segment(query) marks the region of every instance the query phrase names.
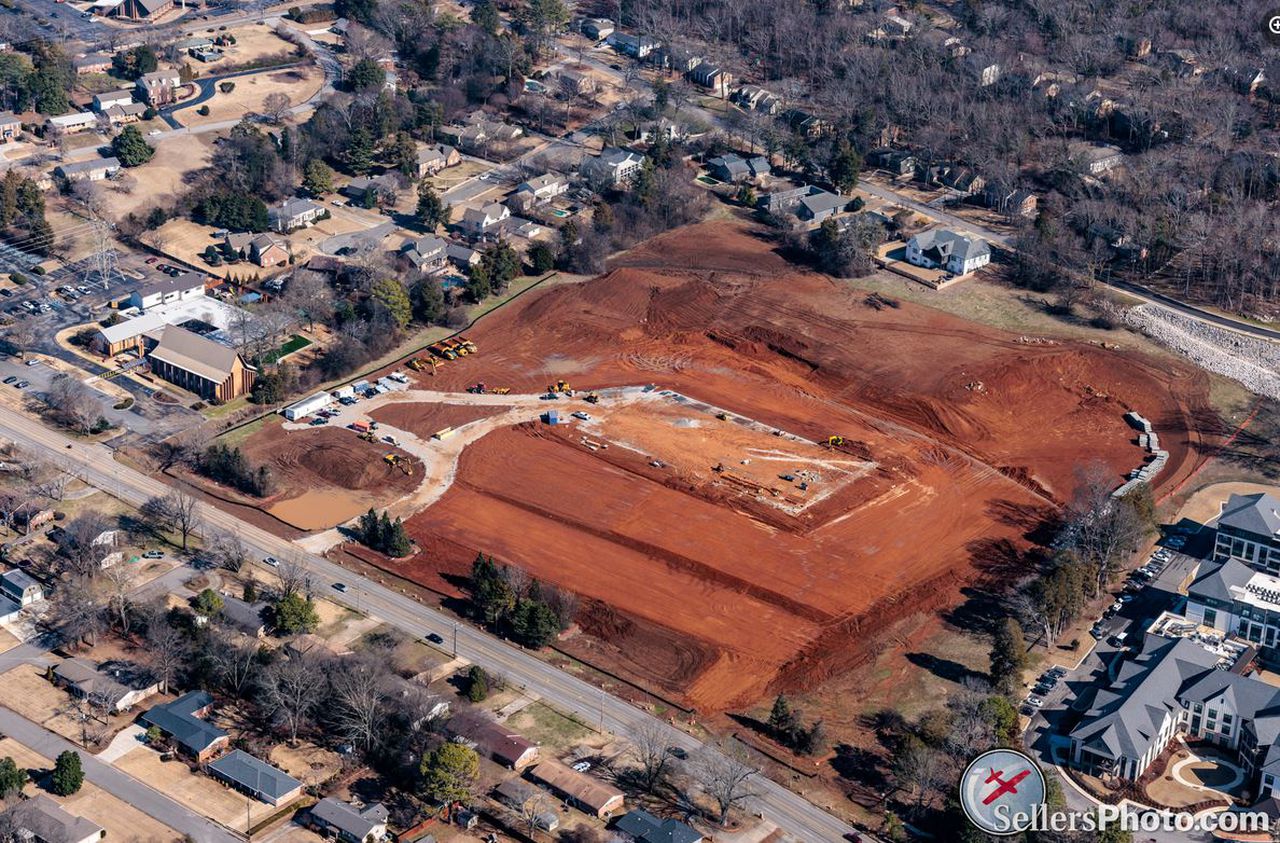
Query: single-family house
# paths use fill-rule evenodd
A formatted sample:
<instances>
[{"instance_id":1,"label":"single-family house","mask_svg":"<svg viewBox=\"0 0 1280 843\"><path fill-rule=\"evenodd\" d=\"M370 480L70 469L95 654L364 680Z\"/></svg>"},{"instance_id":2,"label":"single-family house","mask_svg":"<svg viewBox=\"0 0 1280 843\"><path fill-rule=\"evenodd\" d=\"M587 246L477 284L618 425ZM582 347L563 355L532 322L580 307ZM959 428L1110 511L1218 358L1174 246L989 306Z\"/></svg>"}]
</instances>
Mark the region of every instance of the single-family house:
<instances>
[{"instance_id":1,"label":"single-family house","mask_svg":"<svg viewBox=\"0 0 1280 843\"><path fill-rule=\"evenodd\" d=\"M848 197L823 190L819 190L800 197L795 209L795 213L798 218L806 222L820 223L845 210L851 201Z\"/></svg>"},{"instance_id":2,"label":"single-family house","mask_svg":"<svg viewBox=\"0 0 1280 843\"><path fill-rule=\"evenodd\" d=\"M132 104L134 101L133 96L133 92L129 90L117 90L115 91L107 92L96 94L93 99L93 107L95 111L102 112L114 106Z\"/></svg>"},{"instance_id":3,"label":"single-family house","mask_svg":"<svg viewBox=\"0 0 1280 843\"><path fill-rule=\"evenodd\" d=\"M1030 217L1035 215L1038 204L1038 200L1035 194L1027 190L1016 188L1004 181L995 181L986 184L982 192L983 203L988 207L1012 217L1020 216Z\"/></svg>"},{"instance_id":4,"label":"single-family house","mask_svg":"<svg viewBox=\"0 0 1280 843\"><path fill-rule=\"evenodd\" d=\"M889 148L879 148L869 152L866 159L868 164L887 171L895 175L910 175L914 173L918 162L914 155L908 151Z\"/></svg>"},{"instance_id":5,"label":"single-family house","mask_svg":"<svg viewBox=\"0 0 1280 843\"><path fill-rule=\"evenodd\" d=\"M449 242L446 248L446 254L448 261L458 268L465 271L479 264L482 256L478 251L460 243Z\"/></svg>"},{"instance_id":6,"label":"single-family house","mask_svg":"<svg viewBox=\"0 0 1280 843\"><path fill-rule=\"evenodd\" d=\"M61 164L54 169L54 176L68 183L80 181L101 181L115 176L119 171L121 166L119 160L114 157L100 158Z\"/></svg>"},{"instance_id":7,"label":"single-family house","mask_svg":"<svg viewBox=\"0 0 1280 843\"><path fill-rule=\"evenodd\" d=\"M461 156L457 149L444 143L419 146L417 153L417 173L419 178L433 175L446 168L455 166L461 163Z\"/></svg>"},{"instance_id":8,"label":"single-family house","mask_svg":"<svg viewBox=\"0 0 1280 843\"><path fill-rule=\"evenodd\" d=\"M25 843L94 843L106 837L106 830L88 819L71 813L45 794L38 794L33 797L19 800L0 815L5 820L2 824L12 831L15 840Z\"/></svg>"},{"instance_id":9,"label":"single-family house","mask_svg":"<svg viewBox=\"0 0 1280 843\"><path fill-rule=\"evenodd\" d=\"M231 595L222 595L223 603L220 614L221 620L227 624L236 628L253 638L262 638L266 633L266 624L264 620L264 614L268 604L264 602L251 603Z\"/></svg>"},{"instance_id":10,"label":"single-family house","mask_svg":"<svg viewBox=\"0 0 1280 843\"><path fill-rule=\"evenodd\" d=\"M86 659L72 658L59 663L52 671L53 682L73 695L89 699L115 713L126 711L138 703L159 692L159 683L146 668L133 664L113 663L106 668Z\"/></svg>"},{"instance_id":11,"label":"single-family house","mask_svg":"<svg viewBox=\"0 0 1280 843\"><path fill-rule=\"evenodd\" d=\"M687 73L689 77L694 83L711 90L714 94L723 97L727 96L733 78L730 73L717 64L707 61L701 61Z\"/></svg>"},{"instance_id":12,"label":"single-family house","mask_svg":"<svg viewBox=\"0 0 1280 843\"><path fill-rule=\"evenodd\" d=\"M609 39L614 49L626 56L640 60L647 58L653 51L659 48L660 44L657 40L649 36L641 35L634 35L623 33L614 33Z\"/></svg>"},{"instance_id":13,"label":"single-family house","mask_svg":"<svg viewBox=\"0 0 1280 843\"><path fill-rule=\"evenodd\" d=\"M318 802L309 809L310 824L323 834L346 843L380 843L387 838L388 811L380 802L365 806L351 804L328 796Z\"/></svg>"},{"instance_id":14,"label":"single-family house","mask_svg":"<svg viewBox=\"0 0 1280 843\"><path fill-rule=\"evenodd\" d=\"M912 237L907 246L906 255L908 262L917 266L942 269L956 276L966 275L990 262L990 249L986 242L980 238L964 236L946 229L935 228L924 231Z\"/></svg>"},{"instance_id":15,"label":"single-family house","mask_svg":"<svg viewBox=\"0 0 1280 843\"><path fill-rule=\"evenodd\" d=\"M999 80L1001 73L1001 65L990 56L977 53L970 53L963 58L964 64L971 78L980 87L987 87L994 84Z\"/></svg>"},{"instance_id":16,"label":"single-family house","mask_svg":"<svg viewBox=\"0 0 1280 843\"><path fill-rule=\"evenodd\" d=\"M179 71L166 69L152 72L139 77L136 83L138 92L144 101L155 107L170 104L176 100L178 88L182 85Z\"/></svg>"},{"instance_id":17,"label":"single-family house","mask_svg":"<svg viewBox=\"0 0 1280 843\"><path fill-rule=\"evenodd\" d=\"M176 276L158 275L151 278L144 284L132 290L129 297L129 306L143 311L156 306L195 299L204 295L205 287L203 274L191 271L185 271Z\"/></svg>"},{"instance_id":18,"label":"single-family house","mask_svg":"<svg viewBox=\"0 0 1280 843\"><path fill-rule=\"evenodd\" d=\"M792 131L810 139L821 137L831 131L832 127L830 123L804 110L792 108L783 112L781 118Z\"/></svg>"},{"instance_id":19,"label":"single-family house","mask_svg":"<svg viewBox=\"0 0 1280 843\"><path fill-rule=\"evenodd\" d=\"M710 174L719 181L732 183L747 180L752 177L751 169L746 160L737 154L730 153L707 160L707 167Z\"/></svg>"},{"instance_id":20,"label":"single-family house","mask_svg":"<svg viewBox=\"0 0 1280 843\"><path fill-rule=\"evenodd\" d=\"M10 111L0 112L0 142L6 142L14 140L21 134L22 123L20 119Z\"/></svg>"},{"instance_id":21,"label":"single-family house","mask_svg":"<svg viewBox=\"0 0 1280 843\"><path fill-rule=\"evenodd\" d=\"M302 783L275 767L241 750L236 749L207 764L205 769L212 777L237 790L270 805L277 807L290 803L300 796L303 788Z\"/></svg>"},{"instance_id":22,"label":"single-family house","mask_svg":"<svg viewBox=\"0 0 1280 843\"><path fill-rule=\"evenodd\" d=\"M1086 142L1074 142L1068 146L1068 154L1072 162L1081 173L1092 176L1100 176L1122 165L1123 161L1123 155L1120 149L1116 146L1104 144L1093 144Z\"/></svg>"},{"instance_id":23,"label":"single-family house","mask_svg":"<svg viewBox=\"0 0 1280 843\"><path fill-rule=\"evenodd\" d=\"M675 45L666 45L650 53L647 61L657 67L687 76L696 67L705 60L702 56L684 47Z\"/></svg>"},{"instance_id":24,"label":"single-family house","mask_svg":"<svg viewBox=\"0 0 1280 843\"><path fill-rule=\"evenodd\" d=\"M481 208L466 208L458 227L465 233L474 237L480 237L487 231L510 217L510 210L501 203L494 202L488 204Z\"/></svg>"},{"instance_id":25,"label":"single-family house","mask_svg":"<svg viewBox=\"0 0 1280 843\"><path fill-rule=\"evenodd\" d=\"M557 71L557 77L559 90L567 94L575 96L583 96L593 93L597 90L597 84L595 78L584 69L578 69L567 67Z\"/></svg>"},{"instance_id":26,"label":"single-family house","mask_svg":"<svg viewBox=\"0 0 1280 843\"><path fill-rule=\"evenodd\" d=\"M1158 64L1175 76L1182 78L1200 75L1204 69L1194 51L1187 49L1172 49L1160 52L1157 57Z\"/></svg>"},{"instance_id":27,"label":"single-family house","mask_svg":"<svg viewBox=\"0 0 1280 843\"><path fill-rule=\"evenodd\" d=\"M777 113L781 109L782 101L778 96L759 86L753 85L742 85L730 97L731 101L745 110L751 110L770 115Z\"/></svg>"},{"instance_id":28,"label":"single-family house","mask_svg":"<svg viewBox=\"0 0 1280 843\"><path fill-rule=\"evenodd\" d=\"M443 239L433 235L427 235L406 241L400 252L418 271L430 272L441 268L447 263L449 243Z\"/></svg>"},{"instance_id":29,"label":"single-family house","mask_svg":"<svg viewBox=\"0 0 1280 843\"><path fill-rule=\"evenodd\" d=\"M607 818L623 809L624 795L620 790L600 780L574 770L559 761L552 759L541 761L531 768L527 774L531 780L545 787L572 806L601 818Z\"/></svg>"},{"instance_id":30,"label":"single-family house","mask_svg":"<svg viewBox=\"0 0 1280 843\"><path fill-rule=\"evenodd\" d=\"M224 239L224 244L227 250L262 267L271 267L283 265L288 262L290 254L286 246L275 238L268 234L236 233L228 233Z\"/></svg>"},{"instance_id":31,"label":"single-family house","mask_svg":"<svg viewBox=\"0 0 1280 843\"><path fill-rule=\"evenodd\" d=\"M637 152L617 147L605 147L599 156L587 157L583 160L581 167L583 175L594 183L612 187L616 187L629 183L639 172L643 164L644 157Z\"/></svg>"},{"instance_id":32,"label":"single-family house","mask_svg":"<svg viewBox=\"0 0 1280 843\"><path fill-rule=\"evenodd\" d=\"M518 185L516 190L507 197L506 204L525 214L533 208L567 192L569 185L568 180L557 174L548 173L530 179Z\"/></svg>"},{"instance_id":33,"label":"single-family house","mask_svg":"<svg viewBox=\"0 0 1280 843\"><path fill-rule=\"evenodd\" d=\"M938 179L941 183L961 193L972 194L982 190L985 185L985 180L974 168L966 166L952 166Z\"/></svg>"},{"instance_id":34,"label":"single-family house","mask_svg":"<svg viewBox=\"0 0 1280 843\"><path fill-rule=\"evenodd\" d=\"M486 722L476 727L470 729L462 737L475 742L477 751L504 766L519 771L540 761L538 746L520 735L515 733L506 725L495 722Z\"/></svg>"},{"instance_id":35,"label":"single-family house","mask_svg":"<svg viewBox=\"0 0 1280 843\"><path fill-rule=\"evenodd\" d=\"M78 75L108 72L112 66L112 56L100 53L94 53L72 59L73 67Z\"/></svg>"},{"instance_id":36,"label":"single-family house","mask_svg":"<svg viewBox=\"0 0 1280 843\"><path fill-rule=\"evenodd\" d=\"M615 26L612 20L605 18L588 18L581 21L580 30L582 34L593 41L598 42L606 39L615 32Z\"/></svg>"},{"instance_id":37,"label":"single-family house","mask_svg":"<svg viewBox=\"0 0 1280 843\"><path fill-rule=\"evenodd\" d=\"M272 229L280 233L285 233L301 228L308 227L328 211L325 207L309 199L293 197L283 201L280 205L270 207L267 212Z\"/></svg>"},{"instance_id":38,"label":"single-family house","mask_svg":"<svg viewBox=\"0 0 1280 843\"><path fill-rule=\"evenodd\" d=\"M95 128L98 123L98 117L94 112L87 111L83 112L74 112L47 118L46 123L47 128L51 133L64 135L77 133Z\"/></svg>"},{"instance_id":39,"label":"single-family house","mask_svg":"<svg viewBox=\"0 0 1280 843\"><path fill-rule=\"evenodd\" d=\"M1253 95L1267 80L1264 69L1256 65L1250 65L1238 66L1228 65L1223 67L1219 75L1221 79L1225 81L1239 92L1246 95Z\"/></svg>"},{"instance_id":40,"label":"single-family house","mask_svg":"<svg viewBox=\"0 0 1280 843\"><path fill-rule=\"evenodd\" d=\"M660 819L644 809L634 809L617 819L612 829L634 843L702 843L706 839L703 834L688 824L672 818Z\"/></svg>"},{"instance_id":41,"label":"single-family house","mask_svg":"<svg viewBox=\"0 0 1280 843\"><path fill-rule=\"evenodd\" d=\"M257 373L236 350L175 325L164 327L158 343L148 354L151 371L158 376L205 399L226 402L245 394L251 389Z\"/></svg>"},{"instance_id":42,"label":"single-family house","mask_svg":"<svg viewBox=\"0 0 1280 843\"><path fill-rule=\"evenodd\" d=\"M111 106L100 113L105 115L112 126L118 126L138 122L142 119L149 107L143 103L132 102L127 104Z\"/></svg>"}]
</instances>

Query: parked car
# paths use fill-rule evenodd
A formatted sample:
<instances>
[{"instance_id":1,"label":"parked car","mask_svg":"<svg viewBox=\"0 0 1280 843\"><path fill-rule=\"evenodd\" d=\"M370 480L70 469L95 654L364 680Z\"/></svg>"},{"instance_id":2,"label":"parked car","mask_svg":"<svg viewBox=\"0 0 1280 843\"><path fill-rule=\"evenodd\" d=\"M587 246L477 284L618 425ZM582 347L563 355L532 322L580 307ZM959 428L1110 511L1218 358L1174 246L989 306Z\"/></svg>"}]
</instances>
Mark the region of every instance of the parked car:
<instances>
[{"instance_id":1,"label":"parked car","mask_svg":"<svg viewBox=\"0 0 1280 843\"><path fill-rule=\"evenodd\" d=\"M27 388L30 384L27 380L22 380L17 382L14 386L18 389L23 389Z\"/></svg>"},{"instance_id":2,"label":"parked car","mask_svg":"<svg viewBox=\"0 0 1280 843\"><path fill-rule=\"evenodd\" d=\"M586 761L580 761L572 764L572 769L580 773L584 773L590 770L592 765Z\"/></svg>"},{"instance_id":3,"label":"parked car","mask_svg":"<svg viewBox=\"0 0 1280 843\"><path fill-rule=\"evenodd\" d=\"M17 376L9 376L4 379L3 382L6 385L12 384L18 380Z\"/></svg>"},{"instance_id":4,"label":"parked car","mask_svg":"<svg viewBox=\"0 0 1280 843\"><path fill-rule=\"evenodd\" d=\"M12 297L14 294L12 290L8 288L0 288L0 296L8 297Z\"/></svg>"},{"instance_id":5,"label":"parked car","mask_svg":"<svg viewBox=\"0 0 1280 843\"><path fill-rule=\"evenodd\" d=\"M146 265L152 265L157 263L158 258L154 257L150 257L145 260Z\"/></svg>"},{"instance_id":6,"label":"parked car","mask_svg":"<svg viewBox=\"0 0 1280 843\"><path fill-rule=\"evenodd\" d=\"M272 556L268 556L263 559L264 564L273 567L279 567L280 563L279 560Z\"/></svg>"},{"instance_id":7,"label":"parked car","mask_svg":"<svg viewBox=\"0 0 1280 843\"><path fill-rule=\"evenodd\" d=\"M1031 706L1037 708L1043 706L1044 700L1040 697L1032 695L1026 699L1026 703Z\"/></svg>"},{"instance_id":8,"label":"parked car","mask_svg":"<svg viewBox=\"0 0 1280 843\"><path fill-rule=\"evenodd\" d=\"M29 367L39 365L40 361L37 359L33 358L26 361L25 365Z\"/></svg>"},{"instance_id":9,"label":"parked car","mask_svg":"<svg viewBox=\"0 0 1280 843\"><path fill-rule=\"evenodd\" d=\"M159 550L148 550L142 554L142 558L152 560L164 558L164 552Z\"/></svg>"}]
</instances>

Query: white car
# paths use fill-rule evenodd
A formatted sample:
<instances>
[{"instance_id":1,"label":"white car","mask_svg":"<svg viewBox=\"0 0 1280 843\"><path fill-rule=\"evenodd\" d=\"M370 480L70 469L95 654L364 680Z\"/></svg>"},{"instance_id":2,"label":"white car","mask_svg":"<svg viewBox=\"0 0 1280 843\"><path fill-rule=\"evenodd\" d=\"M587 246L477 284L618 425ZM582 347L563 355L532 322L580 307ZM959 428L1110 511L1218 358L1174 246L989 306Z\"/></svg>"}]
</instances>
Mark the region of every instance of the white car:
<instances>
[{"instance_id":1,"label":"white car","mask_svg":"<svg viewBox=\"0 0 1280 843\"><path fill-rule=\"evenodd\" d=\"M1026 701L1027 704L1037 708L1041 707L1044 703L1043 699L1037 696L1032 695L1027 698Z\"/></svg>"},{"instance_id":2,"label":"white car","mask_svg":"<svg viewBox=\"0 0 1280 843\"><path fill-rule=\"evenodd\" d=\"M273 567L279 567L280 563L279 560L272 556L268 556L263 559L263 562L267 565Z\"/></svg>"},{"instance_id":3,"label":"white car","mask_svg":"<svg viewBox=\"0 0 1280 843\"><path fill-rule=\"evenodd\" d=\"M584 773L590 770L592 765L586 761L579 761L572 765L572 769L580 773Z\"/></svg>"},{"instance_id":4,"label":"white car","mask_svg":"<svg viewBox=\"0 0 1280 843\"><path fill-rule=\"evenodd\" d=\"M571 414L573 417L583 421L590 420L591 416L587 413L582 411L576 411Z\"/></svg>"},{"instance_id":5,"label":"white car","mask_svg":"<svg viewBox=\"0 0 1280 843\"><path fill-rule=\"evenodd\" d=\"M148 136L157 136L162 134L162 130L157 129L153 129L148 132Z\"/></svg>"}]
</instances>

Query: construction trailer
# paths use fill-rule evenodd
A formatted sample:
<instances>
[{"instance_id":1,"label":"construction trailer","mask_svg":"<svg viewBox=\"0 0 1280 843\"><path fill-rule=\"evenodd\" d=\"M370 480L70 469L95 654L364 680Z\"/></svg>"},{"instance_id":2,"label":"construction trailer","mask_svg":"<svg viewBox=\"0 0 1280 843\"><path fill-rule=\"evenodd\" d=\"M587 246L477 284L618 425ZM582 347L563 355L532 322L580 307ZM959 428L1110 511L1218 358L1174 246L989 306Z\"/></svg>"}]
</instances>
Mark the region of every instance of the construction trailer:
<instances>
[{"instance_id":1,"label":"construction trailer","mask_svg":"<svg viewBox=\"0 0 1280 843\"><path fill-rule=\"evenodd\" d=\"M311 415L329 406L333 400L327 392L319 392L285 408L282 413L287 420L292 421Z\"/></svg>"}]
</instances>

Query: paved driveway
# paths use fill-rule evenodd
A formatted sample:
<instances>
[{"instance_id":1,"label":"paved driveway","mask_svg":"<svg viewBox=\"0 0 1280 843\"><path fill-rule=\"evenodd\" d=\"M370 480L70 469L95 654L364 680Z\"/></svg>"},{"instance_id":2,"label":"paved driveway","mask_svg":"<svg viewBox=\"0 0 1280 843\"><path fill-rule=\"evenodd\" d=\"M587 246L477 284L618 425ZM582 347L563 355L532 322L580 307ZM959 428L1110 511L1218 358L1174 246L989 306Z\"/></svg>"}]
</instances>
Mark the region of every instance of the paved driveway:
<instances>
[{"instance_id":1,"label":"paved driveway","mask_svg":"<svg viewBox=\"0 0 1280 843\"><path fill-rule=\"evenodd\" d=\"M55 759L62 751L73 750L80 753L86 779L102 789L198 843L238 843L242 838L191 811L148 785L84 752L79 747L4 707L0 707L0 731L49 759Z\"/></svg>"}]
</instances>

